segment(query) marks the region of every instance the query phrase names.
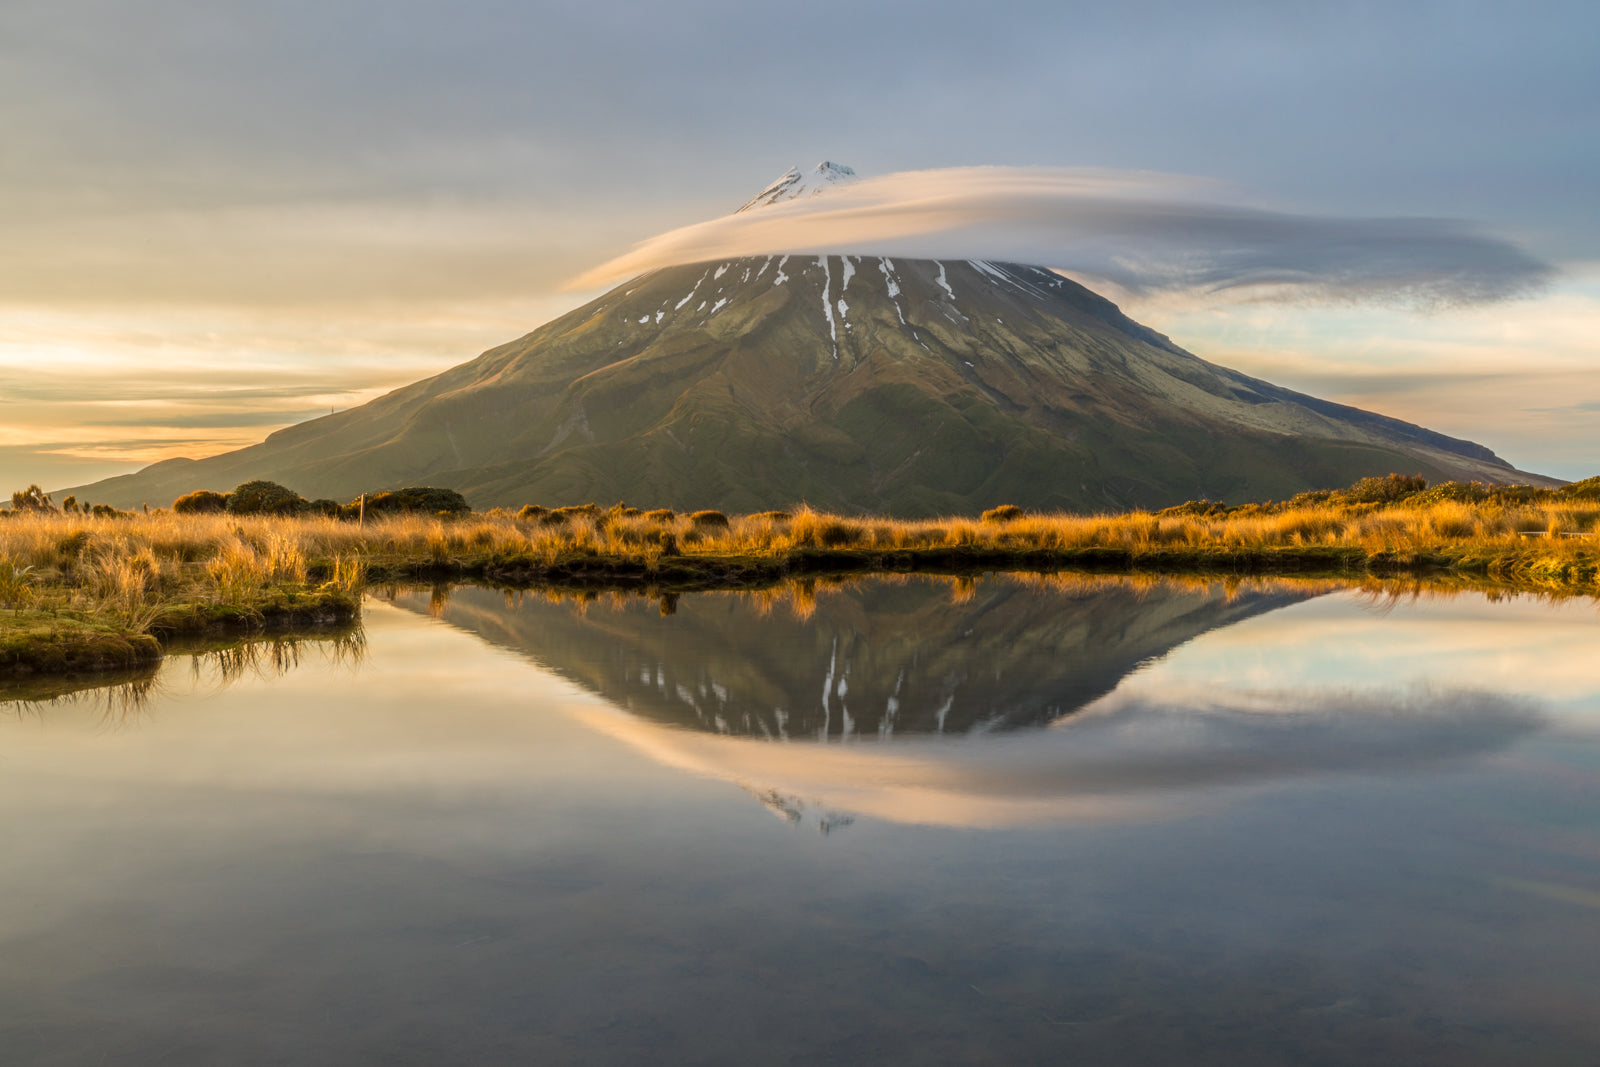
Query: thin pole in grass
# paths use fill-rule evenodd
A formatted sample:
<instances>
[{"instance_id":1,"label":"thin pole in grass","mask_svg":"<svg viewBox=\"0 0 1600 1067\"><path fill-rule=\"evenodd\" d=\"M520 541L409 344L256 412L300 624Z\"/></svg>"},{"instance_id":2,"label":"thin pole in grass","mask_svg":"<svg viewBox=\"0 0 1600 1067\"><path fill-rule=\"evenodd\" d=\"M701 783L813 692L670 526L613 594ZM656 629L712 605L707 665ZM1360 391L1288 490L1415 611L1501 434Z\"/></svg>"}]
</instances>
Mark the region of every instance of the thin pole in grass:
<instances>
[{"instance_id":1,"label":"thin pole in grass","mask_svg":"<svg viewBox=\"0 0 1600 1067\"><path fill-rule=\"evenodd\" d=\"M359 511L358 528L364 529L365 492L360 494L359 503Z\"/></svg>"}]
</instances>

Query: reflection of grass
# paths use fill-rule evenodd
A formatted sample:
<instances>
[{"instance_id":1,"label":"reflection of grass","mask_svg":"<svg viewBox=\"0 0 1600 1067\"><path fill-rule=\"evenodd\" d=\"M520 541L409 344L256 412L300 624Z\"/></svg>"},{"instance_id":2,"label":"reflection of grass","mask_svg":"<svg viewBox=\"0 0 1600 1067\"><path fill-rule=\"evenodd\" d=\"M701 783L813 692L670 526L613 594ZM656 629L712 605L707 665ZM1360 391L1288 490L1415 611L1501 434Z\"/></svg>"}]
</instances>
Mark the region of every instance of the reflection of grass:
<instances>
[{"instance_id":1,"label":"reflection of grass","mask_svg":"<svg viewBox=\"0 0 1600 1067\"><path fill-rule=\"evenodd\" d=\"M1600 501L1554 496L1533 500L1424 497L1388 504L1321 499L1270 507L1185 506L1164 512L1090 516L1018 514L1002 507L984 517L910 521L829 515L809 510L729 516L586 507L450 518L402 514L357 524L322 517L286 518L167 514L111 518L44 512L11 515L0 521L0 672L123 666L159 655L159 641L187 632L352 618L364 582L474 578L516 583L555 582L672 591L773 583L797 576L848 572L1007 569L1087 569L1211 574L1292 573L1345 576L1428 574L1440 579L1594 593L1600 573Z\"/></svg>"},{"instance_id":2,"label":"reflection of grass","mask_svg":"<svg viewBox=\"0 0 1600 1067\"><path fill-rule=\"evenodd\" d=\"M358 623L319 629L313 634L282 634L264 637L180 635L166 641L165 652L187 657L194 683L223 689L249 677L271 678L285 675L300 665L306 648L313 648L332 666L357 669L366 658L366 637ZM93 670L62 674L0 675L0 702L16 705L18 709L37 709L64 702L102 702L104 719L125 719L139 712L156 692L159 664L153 661L126 668Z\"/></svg>"}]
</instances>

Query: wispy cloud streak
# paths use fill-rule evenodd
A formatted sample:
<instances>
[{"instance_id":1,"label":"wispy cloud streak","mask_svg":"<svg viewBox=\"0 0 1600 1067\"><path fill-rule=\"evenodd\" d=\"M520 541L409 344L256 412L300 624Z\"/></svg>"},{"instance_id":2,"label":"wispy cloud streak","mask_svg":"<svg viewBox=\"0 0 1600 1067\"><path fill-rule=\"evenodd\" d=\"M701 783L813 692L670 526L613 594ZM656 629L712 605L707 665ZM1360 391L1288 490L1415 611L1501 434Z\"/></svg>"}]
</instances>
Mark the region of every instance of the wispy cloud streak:
<instances>
[{"instance_id":1,"label":"wispy cloud streak","mask_svg":"<svg viewBox=\"0 0 1600 1067\"><path fill-rule=\"evenodd\" d=\"M1552 277L1552 268L1510 242L1459 220L1424 218L1344 218L1287 213L1256 206L1220 184L1183 176L1082 169L973 167L897 173L830 190L826 195L717 218L662 234L573 280L571 289L592 288L665 266L733 257L774 254L855 254L937 259L988 259L1044 265L1113 285L1128 293L1199 292L1234 296L1367 301L1429 307L1482 303L1535 291Z\"/></svg>"}]
</instances>

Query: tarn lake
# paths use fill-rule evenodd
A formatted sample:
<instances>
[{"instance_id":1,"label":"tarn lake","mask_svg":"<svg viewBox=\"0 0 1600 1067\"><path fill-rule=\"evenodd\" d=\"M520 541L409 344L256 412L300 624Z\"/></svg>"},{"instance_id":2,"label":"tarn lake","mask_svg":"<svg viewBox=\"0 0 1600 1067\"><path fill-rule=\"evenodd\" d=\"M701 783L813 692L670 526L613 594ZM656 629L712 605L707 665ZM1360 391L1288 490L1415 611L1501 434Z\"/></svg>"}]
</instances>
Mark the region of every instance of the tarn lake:
<instances>
[{"instance_id":1,"label":"tarn lake","mask_svg":"<svg viewBox=\"0 0 1600 1067\"><path fill-rule=\"evenodd\" d=\"M70 693L0 691L0 1064L857 1064L1600 1064L1600 611L1593 600L1463 592L1413 595L1317 584L992 576L976 579L883 578L759 593L576 597L462 588L369 595L360 630L169 655L154 672Z\"/></svg>"}]
</instances>

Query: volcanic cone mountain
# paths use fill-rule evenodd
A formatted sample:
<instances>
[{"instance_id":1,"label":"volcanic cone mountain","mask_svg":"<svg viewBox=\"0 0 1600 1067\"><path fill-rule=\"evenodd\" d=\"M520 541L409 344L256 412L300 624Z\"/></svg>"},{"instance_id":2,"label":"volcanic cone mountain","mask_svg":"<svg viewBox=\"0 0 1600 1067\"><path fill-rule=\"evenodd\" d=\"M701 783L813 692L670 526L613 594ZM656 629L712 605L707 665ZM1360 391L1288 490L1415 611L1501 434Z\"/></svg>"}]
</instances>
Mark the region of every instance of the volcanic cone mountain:
<instances>
[{"instance_id":1,"label":"volcanic cone mountain","mask_svg":"<svg viewBox=\"0 0 1600 1067\"><path fill-rule=\"evenodd\" d=\"M255 446L203 460L173 460L76 490L79 497L126 506L267 477L309 496L348 499L363 491L424 483L461 490L476 507L626 500L637 505L755 510L806 502L823 509L913 516L970 511L999 504L1084 510L1166 505L1192 498L1263 499L1393 471L1491 482L1548 480L1516 471L1486 448L1386 417L1296 393L1206 362L1125 316L1111 302L1041 266L973 260L931 261L833 255L773 255L671 267L642 275L511 343L365 405L281 430ZM826 163L810 174L787 173L745 206L750 211L795 195L826 195L829 185L854 178L849 169Z\"/></svg>"}]
</instances>

